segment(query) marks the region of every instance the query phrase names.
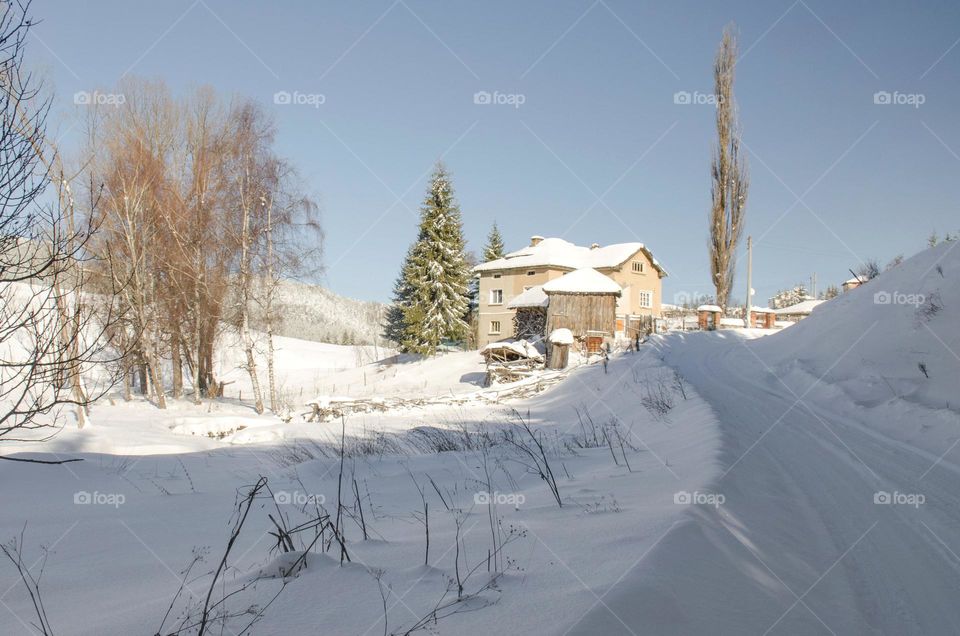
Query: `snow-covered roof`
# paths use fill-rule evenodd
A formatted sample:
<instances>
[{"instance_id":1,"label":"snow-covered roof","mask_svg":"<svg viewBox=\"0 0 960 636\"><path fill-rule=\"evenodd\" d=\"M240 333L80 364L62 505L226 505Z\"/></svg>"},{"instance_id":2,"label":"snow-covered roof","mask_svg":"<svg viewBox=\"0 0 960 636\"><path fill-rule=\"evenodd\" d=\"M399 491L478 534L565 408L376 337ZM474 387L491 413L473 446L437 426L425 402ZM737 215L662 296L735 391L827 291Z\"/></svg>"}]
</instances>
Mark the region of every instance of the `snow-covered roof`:
<instances>
[{"instance_id":1,"label":"snow-covered roof","mask_svg":"<svg viewBox=\"0 0 960 636\"><path fill-rule=\"evenodd\" d=\"M535 286L525 291L512 300L507 304L507 308L513 309L518 308L528 308L547 307L549 300L547 296L544 292L542 286Z\"/></svg>"},{"instance_id":2,"label":"snow-covered roof","mask_svg":"<svg viewBox=\"0 0 960 636\"><path fill-rule=\"evenodd\" d=\"M825 302L825 300L808 299L790 306L774 310L774 313L778 315L803 315L810 314L816 307Z\"/></svg>"},{"instance_id":3,"label":"snow-covered roof","mask_svg":"<svg viewBox=\"0 0 960 636\"><path fill-rule=\"evenodd\" d=\"M716 312L722 312L722 310L719 306L710 304L705 304L697 307L697 311Z\"/></svg>"},{"instance_id":4,"label":"snow-covered roof","mask_svg":"<svg viewBox=\"0 0 960 636\"><path fill-rule=\"evenodd\" d=\"M755 306L751 308L751 313L775 313L775 310L768 307L761 307Z\"/></svg>"},{"instance_id":5,"label":"snow-covered roof","mask_svg":"<svg viewBox=\"0 0 960 636\"><path fill-rule=\"evenodd\" d=\"M853 284L862 284L862 283L861 279L857 278L852 278L843 282L844 285Z\"/></svg>"},{"instance_id":6,"label":"snow-covered roof","mask_svg":"<svg viewBox=\"0 0 960 636\"><path fill-rule=\"evenodd\" d=\"M507 254L501 258L475 266L474 271L479 272L518 268L553 266L572 269L591 268L614 268L618 267L637 252L643 250L661 276L667 276L666 272L643 243L635 242L613 244L608 246L594 248L579 246L560 238L544 238L535 244Z\"/></svg>"},{"instance_id":7,"label":"snow-covered roof","mask_svg":"<svg viewBox=\"0 0 960 636\"><path fill-rule=\"evenodd\" d=\"M542 290L547 293L570 293L593 294L621 294L621 286L607 276L591 268L582 268L566 274L543 285Z\"/></svg>"},{"instance_id":8,"label":"snow-covered roof","mask_svg":"<svg viewBox=\"0 0 960 636\"><path fill-rule=\"evenodd\" d=\"M513 340L490 343L481 349L481 353L491 352L501 350L508 350L522 357L537 360L543 360L543 353L533 344L525 340L521 339L519 340Z\"/></svg>"}]
</instances>

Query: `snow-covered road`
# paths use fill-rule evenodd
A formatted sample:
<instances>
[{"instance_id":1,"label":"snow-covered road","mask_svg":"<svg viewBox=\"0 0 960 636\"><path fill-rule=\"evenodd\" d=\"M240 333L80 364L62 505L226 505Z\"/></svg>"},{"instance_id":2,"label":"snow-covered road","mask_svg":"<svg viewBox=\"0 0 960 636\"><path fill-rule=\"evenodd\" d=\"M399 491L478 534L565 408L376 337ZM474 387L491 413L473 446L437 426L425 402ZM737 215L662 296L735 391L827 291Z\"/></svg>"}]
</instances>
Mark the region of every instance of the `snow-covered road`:
<instances>
[{"instance_id":1,"label":"snow-covered road","mask_svg":"<svg viewBox=\"0 0 960 636\"><path fill-rule=\"evenodd\" d=\"M569 633L596 634L943 634L960 632L960 470L945 447L936 453L883 435L874 426L878 409L855 409L837 388L814 374L778 374L756 353L760 342L722 331L665 338L664 359L681 372L714 409L722 429L724 473L709 490L726 498L722 506L693 506L686 522L678 526ZM836 346L837 361L854 347Z\"/></svg>"}]
</instances>

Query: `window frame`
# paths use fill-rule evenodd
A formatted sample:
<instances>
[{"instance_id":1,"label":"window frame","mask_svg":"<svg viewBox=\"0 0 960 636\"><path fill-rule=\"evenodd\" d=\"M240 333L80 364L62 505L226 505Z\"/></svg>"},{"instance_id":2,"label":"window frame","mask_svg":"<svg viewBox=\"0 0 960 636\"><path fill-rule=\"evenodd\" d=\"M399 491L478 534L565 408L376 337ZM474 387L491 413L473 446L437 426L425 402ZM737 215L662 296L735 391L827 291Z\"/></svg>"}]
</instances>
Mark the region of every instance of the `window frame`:
<instances>
[{"instance_id":1,"label":"window frame","mask_svg":"<svg viewBox=\"0 0 960 636\"><path fill-rule=\"evenodd\" d=\"M491 320L490 325L488 331L488 335L502 335L502 325L500 320Z\"/></svg>"},{"instance_id":2,"label":"window frame","mask_svg":"<svg viewBox=\"0 0 960 636\"><path fill-rule=\"evenodd\" d=\"M638 307L645 309L653 309L654 294L652 290L638 290ZM645 296L647 298L647 302L645 304L644 300Z\"/></svg>"},{"instance_id":3,"label":"window frame","mask_svg":"<svg viewBox=\"0 0 960 636\"><path fill-rule=\"evenodd\" d=\"M503 289L501 288L494 289L489 289L488 304L492 306L497 306L504 304L503 296L504 298ZM500 297L496 302L494 299L496 294Z\"/></svg>"}]
</instances>

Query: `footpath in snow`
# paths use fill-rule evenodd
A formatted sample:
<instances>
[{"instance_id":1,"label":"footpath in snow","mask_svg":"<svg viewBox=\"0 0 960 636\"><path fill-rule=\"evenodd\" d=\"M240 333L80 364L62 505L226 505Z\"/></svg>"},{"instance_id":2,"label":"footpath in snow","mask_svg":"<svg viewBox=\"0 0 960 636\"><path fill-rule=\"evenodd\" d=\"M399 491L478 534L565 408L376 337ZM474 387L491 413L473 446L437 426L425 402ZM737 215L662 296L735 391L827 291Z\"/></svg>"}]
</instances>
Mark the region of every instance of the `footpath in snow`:
<instances>
[{"instance_id":1,"label":"footpath in snow","mask_svg":"<svg viewBox=\"0 0 960 636\"><path fill-rule=\"evenodd\" d=\"M949 243L920 254L861 287L823 305L811 317L781 333L754 340L732 332L698 333L663 339L665 359L691 382L717 413L722 435L721 474L709 487L725 498L721 506L697 506L606 599L606 607L594 609L571 634L943 634L960 632L960 557L960 403L956 392L960 369L960 251Z\"/></svg>"}]
</instances>

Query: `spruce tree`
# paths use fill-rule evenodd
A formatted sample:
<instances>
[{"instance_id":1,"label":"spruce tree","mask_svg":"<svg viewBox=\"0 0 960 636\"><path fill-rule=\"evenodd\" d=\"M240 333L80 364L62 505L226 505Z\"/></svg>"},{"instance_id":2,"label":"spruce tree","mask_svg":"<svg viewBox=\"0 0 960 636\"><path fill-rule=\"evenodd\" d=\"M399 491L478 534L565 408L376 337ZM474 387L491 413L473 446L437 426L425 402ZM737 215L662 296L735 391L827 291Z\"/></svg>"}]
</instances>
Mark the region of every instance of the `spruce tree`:
<instances>
[{"instance_id":1,"label":"spruce tree","mask_svg":"<svg viewBox=\"0 0 960 636\"><path fill-rule=\"evenodd\" d=\"M483 251L483 258L484 262L488 262L504 257L504 244L496 222L494 222L487 238L487 243Z\"/></svg>"},{"instance_id":2,"label":"spruce tree","mask_svg":"<svg viewBox=\"0 0 960 636\"><path fill-rule=\"evenodd\" d=\"M408 281L408 274L412 257L414 245L410 245L394 286L392 302L386 312L384 328L384 338L398 345L402 351L406 332L405 309L409 306L412 293L412 288Z\"/></svg>"},{"instance_id":3,"label":"spruce tree","mask_svg":"<svg viewBox=\"0 0 960 636\"><path fill-rule=\"evenodd\" d=\"M432 176L429 190L422 206L419 238L413 247L403 273L404 284L408 285L409 295L406 303L402 304L404 329L400 350L432 356L443 339L460 340L468 334L469 326L464 318L467 314L470 269L465 258L461 214L455 199L449 175L442 164L438 164Z\"/></svg>"}]
</instances>

